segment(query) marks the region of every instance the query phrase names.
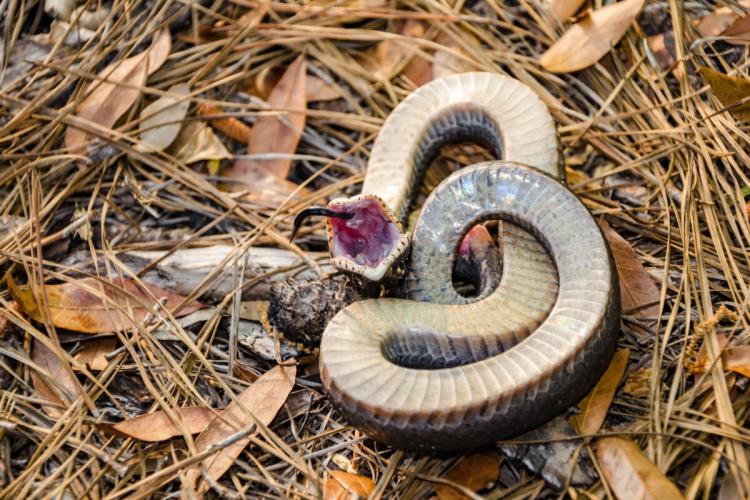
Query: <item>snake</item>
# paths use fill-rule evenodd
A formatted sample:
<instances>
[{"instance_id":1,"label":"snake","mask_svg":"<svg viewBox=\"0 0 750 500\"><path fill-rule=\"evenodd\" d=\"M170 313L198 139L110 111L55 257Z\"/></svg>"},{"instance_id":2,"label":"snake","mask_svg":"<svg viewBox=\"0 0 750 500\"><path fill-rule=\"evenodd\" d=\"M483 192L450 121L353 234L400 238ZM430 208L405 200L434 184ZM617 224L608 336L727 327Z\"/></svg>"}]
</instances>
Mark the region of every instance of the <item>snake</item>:
<instances>
[{"instance_id":1,"label":"snake","mask_svg":"<svg viewBox=\"0 0 750 500\"><path fill-rule=\"evenodd\" d=\"M548 421L584 397L607 368L615 348L620 319L619 289L610 251L599 227L582 202L564 184L556 129L549 110L534 91L516 79L493 73L473 72L447 76L424 85L405 98L386 119L373 145L360 195L332 200L326 208L313 208L298 219L310 214L325 215L333 266L377 282L400 260L410 256L404 285L406 298L375 298L352 303L332 317L321 338L319 366L322 383L331 401L355 426L377 440L402 449L431 452L471 448L520 434ZM490 280L471 298L454 289L451 272L465 246L466 235L482 221L502 220L499 241L503 256L500 280ZM468 140L485 145L497 159L456 170L429 195L411 232L403 228L424 171L444 145Z\"/></svg>"}]
</instances>

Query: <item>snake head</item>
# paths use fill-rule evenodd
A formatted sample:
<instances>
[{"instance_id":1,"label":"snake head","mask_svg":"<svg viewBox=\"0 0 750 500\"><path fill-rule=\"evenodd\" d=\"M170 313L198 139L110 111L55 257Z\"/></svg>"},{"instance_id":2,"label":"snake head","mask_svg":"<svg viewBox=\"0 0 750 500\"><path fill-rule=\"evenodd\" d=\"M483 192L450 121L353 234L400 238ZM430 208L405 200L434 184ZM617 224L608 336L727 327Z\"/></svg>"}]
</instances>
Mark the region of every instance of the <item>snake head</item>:
<instances>
[{"instance_id":1,"label":"snake head","mask_svg":"<svg viewBox=\"0 0 750 500\"><path fill-rule=\"evenodd\" d=\"M318 209L313 213L308 210L300 213L295 221L295 226L299 226L303 217L307 215L325 215L331 259L331 263L336 269L360 275L372 281L380 281L390 268L405 252L409 245L409 239L397 218L381 199L373 195L364 194L349 198L342 198L331 201L326 209Z\"/></svg>"}]
</instances>

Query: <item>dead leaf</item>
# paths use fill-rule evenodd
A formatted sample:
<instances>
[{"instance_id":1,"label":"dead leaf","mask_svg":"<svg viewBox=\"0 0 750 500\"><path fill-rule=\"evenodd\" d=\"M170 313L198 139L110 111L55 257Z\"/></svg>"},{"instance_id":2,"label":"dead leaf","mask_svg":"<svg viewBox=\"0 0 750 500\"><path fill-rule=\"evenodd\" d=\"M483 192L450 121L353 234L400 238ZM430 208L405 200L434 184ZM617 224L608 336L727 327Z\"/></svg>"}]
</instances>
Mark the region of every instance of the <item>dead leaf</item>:
<instances>
[{"instance_id":1,"label":"dead leaf","mask_svg":"<svg viewBox=\"0 0 750 500\"><path fill-rule=\"evenodd\" d=\"M750 82L747 78L731 76L721 73L711 68L698 66L700 72L710 86L713 93L716 97L733 115L742 120L750 118L750 102L746 102L736 105L750 96Z\"/></svg>"},{"instance_id":2,"label":"dead leaf","mask_svg":"<svg viewBox=\"0 0 750 500\"><path fill-rule=\"evenodd\" d=\"M657 499L661 500L682 499L682 495L675 485L645 456L633 441L617 437L609 437L598 440L596 454L601 466L603 474L615 496L619 499Z\"/></svg>"},{"instance_id":3,"label":"dead leaf","mask_svg":"<svg viewBox=\"0 0 750 500\"><path fill-rule=\"evenodd\" d=\"M724 351L723 356L722 356L725 369L750 378L750 345L742 345L738 346L734 346Z\"/></svg>"},{"instance_id":4,"label":"dead leaf","mask_svg":"<svg viewBox=\"0 0 750 500\"><path fill-rule=\"evenodd\" d=\"M748 41L750 41L750 14L741 17L732 22L723 33L723 37L727 37L727 42L735 44L743 44Z\"/></svg>"},{"instance_id":5,"label":"dead leaf","mask_svg":"<svg viewBox=\"0 0 750 500\"><path fill-rule=\"evenodd\" d=\"M463 486L475 492L491 487L496 481L500 473L501 458L496 451L485 451L472 454L462 459L442 477L452 482ZM468 498L465 494L449 485L445 484L435 484L435 489L437 496L440 500L462 500Z\"/></svg>"},{"instance_id":6,"label":"dead leaf","mask_svg":"<svg viewBox=\"0 0 750 500\"><path fill-rule=\"evenodd\" d=\"M164 441L174 437L183 435L183 427L190 434L202 433L216 417L217 411L208 408L196 406L172 409L182 420L182 425L175 424L164 411L158 411L130 418L107 427L128 437L148 442L155 442Z\"/></svg>"},{"instance_id":7,"label":"dead leaf","mask_svg":"<svg viewBox=\"0 0 750 500\"><path fill-rule=\"evenodd\" d=\"M339 87L328 83L322 79L311 75L307 75L306 93L308 102L329 101L338 99L344 96Z\"/></svg>"},{"instance_id":8,"label":"dead leaf","mask_svg":"<svg viewBox=\"0 0 750 500\"><path fill-rule=\"evenodd\" d=\"M619 383L624 373L629 357L629 349L625 348L616 352L608 368L591 391L577 406L582 412L572 418L572 422L581 435L592 435L597 433L603 424Z\"/></svg>"},{"instance_id":9,"label":"dead leaf","mask_svg":"<svg viewBox=\"0 0 750 500\"><path fill-rule=\"evenodd\" d=\"M342 471L331 471L329 478L325 481L323 495L323 500L347 500L359 498L367 498L374 489L375 485L374 480L360 475Z\"/></svg>"},{"instance_id":10,"label":"dead leaf","mask_svg":"<svg viewBox=\"0 0 750 500\"><path fill-rule=\"evenodd\" d=\"M286 400L294 384L296 373L296 366L285 366L279 365L267 372L233 400L208 426L195 440L195 449L199 453L241 431L248 430L257 422L269 425ZM211 455L201 462L210 478L217 481L233 463L250 441L249 438L242 438ZM200 468L196 466L186 471L184 484L188 488L193 488L201 476ZM198 493L204 492L208 487L205 482L198 487Z\"/></svg>"},{"instance_id":11,"label":"dead leaf","mask_svg":"<svg viewBox=\"0 0 750 500\"><path fill-rule=\"evenodd\" d=\"M576 13L586 0L552 0L552 11L560 21L564 22Z\"/></svg>"},{"instance_id":12,"label":"dead leaf","mask_svg":"<svg viewBox=\"0 0 750 500\"><path fill-rule=\"evenodd\" d=\"M446 49L437 49L433 57L432 73L432 77L436 79L456 74L470 71L475 68L463 57L467 55L463 48L453 39L446 36L442 36L437 40Z\"/></svg>"},{"instance_id":13,"label":"dead leaf","mask_svg":"<svg viewBox=\"0 0 750 500\"><path fill-rule=\"evenodd\" d=\"M306 72L307 64L304 55L300 55L288 68L279 82L269 96L268 103L270 109L286 111L280 115L259 117L251 131L247 152L248 155L258 155L266 153L282 153L291 154L295 152L305 126L307 102L306 95ZM261 172L279 179L286 179L293 161L289 158L267 160L251 159L238 159L226 173L227 177L237 179L252 187L256 181L257 173Z\"/></svg>"},{"instance_id":14,"label":"dead leaf","mask_svg":"<svg viewBox=\"0 0 750 500\"><path fill-rule=\"evenodd\" d=\"M407 40L391 39L386 39L364 53L362 63L365 69L370 72L376 80L383 81L387 81L395 76L396 71L404 65L416 54L414 49ZM425 26L420 22L413 20L406 20L396 32L404 36L415 38L421 38L425 32Z\"/></svg>"},{"instance_id":15,"label":"dead leaf","mask_svg":"<svg viewBox=\"0 0 750 500\"><path fill-rule=\"evenodd\" d=\"M411 59L402 72L402 75L415 84L415 89L433 80L433 75L432 64L427 60L418 55L416 55Z\"/></svg>"},{"instance_id":16,"label":"dead leaf","mask_svg":"<svg viewBox=\"0 0 750 500\"><path fill-rule=\"evenodd\" d=\"M32 382L38 397L52 404L43 406L44 411L52 418L59 418L68 406L77 398L78 383L64 366L56 354L41 342L35 340L32 352L32 361L45 370L49 378L40 374L35 370L31 371Z\"/></svg>"},{"instance_id":17,"label":"dead leaf","mask_svg":"<svg viewBox=\"0 0 750 500\"><path fill-rule=\"evenodd\" d=\"M117 343L117 338L107 338L99 339L83 342L83 347L75 354L74 359L85 366L90 370L95 371L99 371L103 370L109 365L109 360L105 356L116 349Z\"/></svg>"},{"instance_id":18,"label":"dead leaf","mask_svg":"<svg viewBox=\"0 0 750 500\"><path fill-rule=\"evenodd\" d=\"M159 301L164 300L163 307L171 311L183 301L184 297L158 287L146 285L148 291L132 280L117 280L113 283L107 283L91 278L85 278L76 282L44 286L49 317L54 326L85 333L107 333L124 330L132 327L145 319L157 305L151 294ZM12 295L27 315L36 321L42 321L42 315L33 292L27 287L17 286L8 275L7 282ZM183 316L200 309L202 305L195 300L181 308L176 315Z\"/></svg>"},{"instance_id":19,"label":"dead leaf","mask_svg":"<svg viewBox=\"0 0 750 500\"><path fill-rule=\"evenodd\" d=\"M224 145L214 133L212 129L202 122L192 121L184 126L169 149L173 156L185 164L189 164L205 160L218 160L232 158L231 154Z\"/></svg>"},{"instance_id":20,"label":"dead leaf","mask_svg":"<svg viewBox=\"0 0 750 500\"><path fill-rule=\"evenodd\" d=\"M621 307L626 313L630 310L638 310L631 313L639 317L656 317L659 313L660 290L638 258L632 246L605 222L600 224L603 233L608 242L617 268L620 285Z\"/></svg>"},{"instance_id":21,"label":"dead leaf","mask_svg":"<svg viewBox=\"0 0 750 500\"><path fill-rule=\"evenodd\" d=\"M99 78L90 84L85 92L86 96L78 106L75 113L76 117L91 122L105 128L111 129L120 117L132 107L142 92L140 88L145 85L147 77L158 69L165 61L171 48L171 38L168 30L162 30L154 35L154 40L150 48L134 56L112 63L99 73ZM68 125L63 142L70 152L80 154L85 152L85 147L92 139L87 132Z\"/></svg>"},{"instance_id":22,"label":"dead leaf","mask_svg":"<svg viewBox=\"0 0 750 500\"><path fill-rule=\"evenodd\" d=\"M708 352L704 343L701 347L696 356L695 361L692 365L688 365L691 373L698 374L704 373L711 367L712 363L708 357ZM724 333L716 333L719 352L724 354L726 351L726 347L729 343L729 339ZM694 335L698 335L697 331ZM699 338L703 338L702 334Z\"/></svg>"},{"instance_id":23,"label":"dead leaf","mask_svg":"<svg viewBox=\"0 0 750 500\"><path fill-rule=\"evenodd\" d=\"M190 87L185 84L178 84L169 88L166 94L144 108L140 115L142 131L140 135L141 142L135 146L138 151L161 151L167 148L176 138L182 126L182 122L189 108L190 102L187 97L190 93Z\"/></svg>"},{"instance_id":24,"label":"dead leaf","mask_svg":"<svg viewBox=\"0 0 750 500\"><path fill-rule=\"evenodd\" d=\"M710 37L717 36L723 33L733 22L739 18L739 15L727 7L720 7L713 12L694 21L693 22L700 35L704 37Z\"/></svg>"},{"instance_id":25,"label":"dead leaf","mask_svg":"<svg viewBox=\"0 0 750 500\"><path fill-rule=\"evenodd\" d=\"M611 50L614 45L623 37L643 6L644 0L626 0L600 8L592 12L567 30L564 35L547 50L540 58L541 65L547 70L552 72L563 73L571 72L583 69L595 63Z\"/></svg>"}]
</instances>

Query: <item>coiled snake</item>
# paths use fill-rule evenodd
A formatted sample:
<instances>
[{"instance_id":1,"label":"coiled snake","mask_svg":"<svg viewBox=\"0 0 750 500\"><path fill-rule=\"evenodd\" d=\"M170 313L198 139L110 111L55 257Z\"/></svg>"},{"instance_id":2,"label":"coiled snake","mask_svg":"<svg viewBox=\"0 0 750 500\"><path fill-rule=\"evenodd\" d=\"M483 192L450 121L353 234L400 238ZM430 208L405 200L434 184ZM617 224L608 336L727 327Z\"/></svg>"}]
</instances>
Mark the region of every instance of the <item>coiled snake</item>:
<instances>
[{"instance_id":1,"label":"coiled snake","mask_svg":"<svg viewBox=\"0 0 750 500\"><path fill-rule=\"evenodd\" d=\"M322 381L332 401L358 427L374 437L397 447L427 451L467 448L518 434L549 420L583 397L600 377L613 354L620 315L618 284L606 242L586 207L554 176L561 176L556 132L549 111L533 91L514 79L487 73L465 73L434 81L408 96L386 120L374 145L361 195L333 201L319 213L326 214L333 265L378 281L412 243L407 282L409 299L373 299L350 304L330 321L320 343L320 369ZM479 297L467 298L454 291L451 274L461 240L473 226L489 219L503 219L500 241L503 254L502 276L495 290L480 290ZM463 168L449 177L428 196L411 237L400 229L422 172L444 144L468 139L487 145L499 160Z\"/></svg>"}]
</instances>

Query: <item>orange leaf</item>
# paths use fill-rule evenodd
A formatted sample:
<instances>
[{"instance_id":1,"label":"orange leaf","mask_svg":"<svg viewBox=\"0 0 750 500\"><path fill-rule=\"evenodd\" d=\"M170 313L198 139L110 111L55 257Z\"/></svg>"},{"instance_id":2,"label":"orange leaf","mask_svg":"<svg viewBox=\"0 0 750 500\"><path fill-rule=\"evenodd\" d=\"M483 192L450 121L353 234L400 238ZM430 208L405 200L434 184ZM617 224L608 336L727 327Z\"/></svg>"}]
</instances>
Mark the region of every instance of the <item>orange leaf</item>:
<instances>
[{"instance_id":1,"label":"orange leaf","mask_svg":"<svg viewBox=\"0 0 750 500\"><path fill-rule=\"evenodd\" d=\"M580 415L575 415L572 420L579 433L585 435L597 434L603 424L615 394L618 385L624 373L629 357L629 350L625 348L616 352L608 368L592 390L578 405L581 411Z\"/></svg>"},{"instance_id":2,"label":"orange leaf","mask_svg":"<svg viewBox=\"0 0 750 500\"><path fill-rule=\"evenodd\" d=\"M653 317L659 315L659 307L660 293L659 289L640 261L631 245L606 223L602 221L600 225L603 233L609 244L617 268L620 285L621 306L624 311L639 309L634 314L641 317Z\"/></svg>"},{"instance_id":3,"label":"orange leaf","mask_svg":"<svg viewBox=\"0 0 750 500\"><path fill-rule=\"evenodd\" d=\"M307 106L306 89L306 71L307 65L304 55L300 55L288 68L269 96L268 103L271 110L284 110L280 115L259 117L251 131L247 151L247 155L259 155L267 153L283 153L291 155L295 152L305 125L305 114ZM253 185L259 173L269 175L281 179L286 179L293 161L289 158L267 159L241 159L235 162L226 175L242 181L248 185Z\"/></svg>"},{"instance_id":4,"label":"orange leaf","mask_svg":"<svg viewBox=\"0 0 750 500\"><path fill-rule=\"evenodd\" d=\"M331 471L331 477L326 480L324 485L323 500L348 500L354 498L367 498L374 489L375 485L372 479L363 476L342 471Z\"/></svg>"},{"instance_id":5,"label":"orange leaf","mask_svg":"<svg viewBox=\"0 0 750 500\"><path fill-rule=\"evenodd\" d=\"M605 55L625 34L642 7L644 0L625 0L601 8L592 12L567 30L564 35L541 56L540 63L547 71L562 73L572 72L583 69L595 63Z\"/></svg>"},{"instance_id":6,"label":"orange leaf","mask_svg":"<svg viewBox=\"0 0 750 500\"><path fill-rule=\"evenodd\" d=\"M105 283L90 277L75 282L53 285L43 285L46 298L47 313L54 326L85 333L107 333L128 329L139 323L149 315L160 300L165 300L164 307L169 310L173 310L183 301L184 297L155 286L147 285L143 286L131 280L118 279L113 283ZM8 285L12 295L27 315L38 322L43 320L40 306L31 290L27 287L18 287L8 277ZM178 316L186 315L202 307L199 302L194 301L179 309Z\"/></svg>"},{"instance_id":7,"label":"orange leaf","mask_svg":"<svg viewBox=\"0 0 750 500\"><path fill-rule=\"evenodd\" d=\"M132 438L148 442L164 441L173 437L183 435L183 429L191 434L203 432L216 416L217 412L209 408L199 407L185 407L173 409L182 422L178 424L172 421L165 411L157 411L131 418L110 426L105 427Z\"/></svg>"},{"instance_id":8,"label":"orange leaf","mask_svg":"<svg viewBox=\"0 0 750 500\"><path fill-rule=\"evenodd\" d=\"M444 475L445 479L474 491L479 491L491 487L499 477L501 460L496 451L486 451L472 454L462 459ZM458 489L446 484L435 484L435 490L439 500L462 500L468 497Z\"/></svg>"},{"instance_id":9,"label":"orange leaf","mask_svg":"<svg viewBox=\"0 0 750 500\"><path fill-rule=\"evenodd\" d=\"M713 93L720 102L734 115L741 120L745 120L750 118L750 102L742 102L750 96L750 80L743 77L730 76L719 72L711 68L698 66L699 71L710 86Z\"/></svg>"},{"instance_id":10,"label":"orange leaf","mask_svg":"<svg viewBox=\"0 0 750 500\"><path fill-rule=\"evenodd\" d=\"M74 359L80 363L87 366L88 369L94 371L100 371L105 369L110 362L105 356L113 351L117 344L117 339L113 338L104 338L83 342L83 347L75 354Z\"/></svg>"},{"instance_id":11,"label":"orange leaf","mask_svg":"<svg viewBox=\"0 0 750 500\"><path fill-rule=\"evenodd\" d=\"M134 56L112 63L99 73L99 78L90 84L86 92L86 96L76 109L76 117L91 122L105 128L111 129L120 117L132 107L140 95L148 75L156 71L165 61L171 48L171 41L168 29L154 35L154 40L150 48ZM70 152L80 154L85 153L85 147L93 139L84 131L69 125L65 132L64 143Z\"/></svg>"},{"instance_id":12,"label":"orange leaf","mask_svg":"<svg viewBox=\"0 0 750 500\"><path fill-rule=\"evenodd\" d=\"M63 408L67 408L77 397L79 387L78 383L64 366L56 354L41 342L35 340L32 352L32 361L45 370L46 374L42 375L35 370L31 371L32 382L36 392L41 399L48 401L52 405L43 407L44 411L52 418L59 418L64 412Z\"/></svg>"},{"instance_id":13,"label":"orange leaf","mask_svg":"<svg viewBox=\"0 0 750 500\"><path fill-rule=\"evenodd\" d=\"M645 456L633 441L617 437L609 437L598 440L596 454L601 466L603 474L615 496L619 499L657 499L661 500L682 499L682 495L675 485Z\"/></svg>"},{"instance_id":14,"label":"orange leaf","mask_svg":"<svg viewBox=\"0 0 750 500\"><path fill-rule=\"evenodd\" d=\"M569 18L574 15L585 1L586 0L552 0L552 10L559 20L564 22Z\"/></svg>"},{"instance_id":15,"label":"orange leaf","mask_svg":"<svg viewBox=\"0 0 750 500\"><path fill-rule=\"evenodd\" d=\"M258 422L268 426L286 400L294 384L296 373L296 367L279 365L267 372L227 405L196 439L195 444L196 451L200 453L221 442L240 431L246 430ZM210 478L217 481L233 463L250 441L248 437L243 437L206 458L201 462ZM184 485L188 488L193 488L201 476L201 471L197 465L186 471ZM199 495L209 487L203 482L198 489Z\"/></svg>"}]
</instances>

